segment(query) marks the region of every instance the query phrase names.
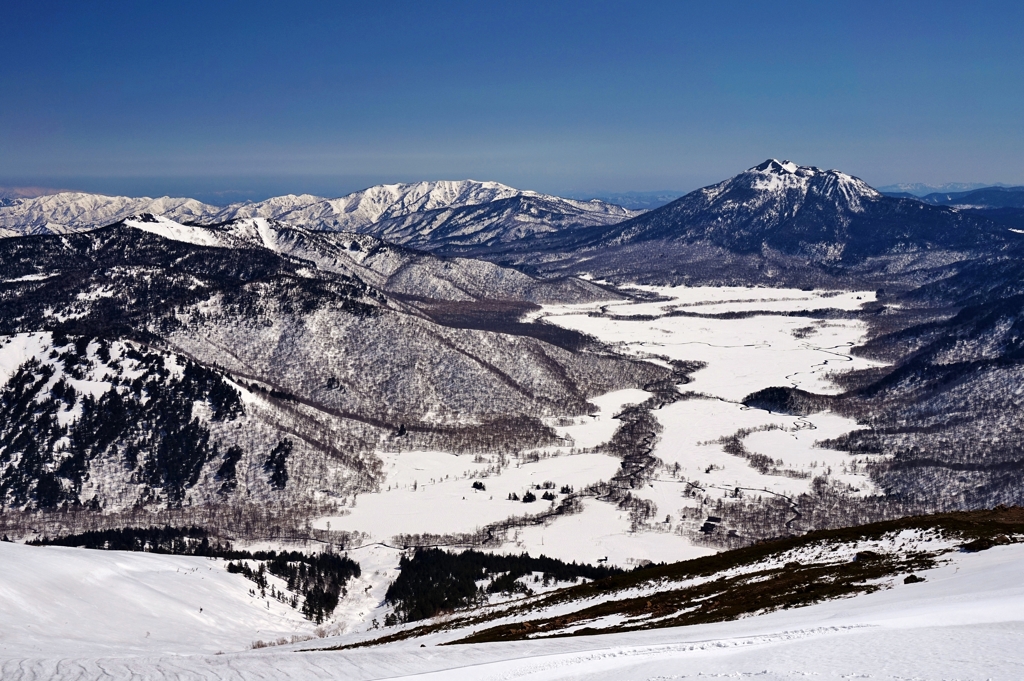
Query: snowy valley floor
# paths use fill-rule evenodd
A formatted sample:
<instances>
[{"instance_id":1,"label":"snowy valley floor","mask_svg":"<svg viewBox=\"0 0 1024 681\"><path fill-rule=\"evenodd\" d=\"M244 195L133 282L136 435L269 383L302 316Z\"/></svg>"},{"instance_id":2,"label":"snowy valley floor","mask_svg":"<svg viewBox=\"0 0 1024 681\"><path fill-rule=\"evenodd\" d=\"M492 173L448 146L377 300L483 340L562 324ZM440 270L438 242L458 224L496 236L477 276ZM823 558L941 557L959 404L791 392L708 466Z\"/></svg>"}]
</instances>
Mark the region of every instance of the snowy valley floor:
<instances>
[{"instance_id":1,"label":"snowy valley floor","mask_svg":"<svg viewBox=\"0 0 1024 681\"><path fill-rule=\"evenodd\" d=\"M570 561L592 562L603 558L626 569L644 561L676 561L708 554L710 549L692 544L679 532L678 509L697 505L684 478L710 496L774 494L798 494L809 489L813 475L824 473L865 493L871 488L861 464L846 453L815 447L817 441L838 436L858 427L854 421L827 412L799 418L748 408L739 402L750 393L770 386L792 386L820 393L837 393L829 373L873 366L871 361L849 356L849 349L863 340L867 325L858 319L827 319L779 314L816 310L854 310L874 300L873 292L838 293L789 289L688 287L666 288L642 287L664 298L658 302L598 303L545 307L535 315L550 323L591 334L622 352L658 361L686 360L707 362L681 390L702 394L659 409L655 414L664 429L653 453L667 465L650 486L636 495L656 503L661 521L644 532L632 532L628 515L611 504L585 499L582 513L513 532L502 551L526 551ZM562 436L571 437L575 446L538 451L539 461L511 458L503 464L497 456L457 456L442 452L382 454L388 477L380 492L360 495L342 514L317 519L315 527L366 532L374 541L389 542L398 534L467 533L514 515L540 513L547 504L508 502L509 494L523 495L530 487L550 480L556 493L565 484L577 489L613 477L620 460L602 453L578 453L607 441L620 423L614 418L624 405L641 403L650 395L642 390L620 390L592 400L600 409L597 414L574 419L570 425L551 423ZM743 441L750 450L783 462L779 467L792 475L765 475L724 449L721 440L742 429L753 430ZM753 315L742 318L669 316L677 312L706 314L743 313ZM473 481L484 483L486 491L473 490ZM666 471L677 464L675 476Z\"/></svg>"}]
</instances>

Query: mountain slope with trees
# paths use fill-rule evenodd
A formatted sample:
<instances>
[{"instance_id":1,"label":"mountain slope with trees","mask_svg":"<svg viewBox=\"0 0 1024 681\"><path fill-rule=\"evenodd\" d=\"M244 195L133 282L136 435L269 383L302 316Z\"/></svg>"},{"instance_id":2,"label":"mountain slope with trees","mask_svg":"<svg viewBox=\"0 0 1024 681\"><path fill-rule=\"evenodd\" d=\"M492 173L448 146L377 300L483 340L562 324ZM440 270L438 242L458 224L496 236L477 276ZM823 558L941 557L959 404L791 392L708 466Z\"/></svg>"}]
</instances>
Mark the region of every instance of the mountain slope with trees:
<instances>
[{"instance_id":1,"label":"mountain slope with trees","mask_svg":"<svg viewBox=\"0 0 1024 681\"><path fill-rule=\"evenodd\" d=\"M437 323L413 304L372 286L355 275L357 259L333 268L249 241L238 224L229 249L150 232L176 225L146 218L85 233L0 240L6 278L0 285L0 365L4 366L1 492L5 506L16 508L92 507L113 510L142 505L214 504L234 501L315 504L375 487L380 482L377 449L439 448L454 452L515 451L553 442L554 434L539 418L589 413L589 398L618 388L639 386L669 375L667 368L614 356L586 339L562 347L541 340L526 327L517 335ZM286 231L275 244L312 235Z\"/></svg>"}]
</instances>

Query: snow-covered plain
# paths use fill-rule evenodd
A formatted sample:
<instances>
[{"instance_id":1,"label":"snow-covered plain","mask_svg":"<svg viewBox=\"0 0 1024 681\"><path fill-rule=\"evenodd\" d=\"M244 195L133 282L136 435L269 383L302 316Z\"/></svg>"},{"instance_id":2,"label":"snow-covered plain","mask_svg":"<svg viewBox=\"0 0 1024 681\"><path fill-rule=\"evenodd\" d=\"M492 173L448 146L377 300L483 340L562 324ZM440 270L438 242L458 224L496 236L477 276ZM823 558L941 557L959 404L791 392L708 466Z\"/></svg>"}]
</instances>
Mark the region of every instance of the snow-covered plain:
<instances>
[{"instance_id":1,"label":"snow-covered plain","mask_svg":"<svg viewBox=\"0 0 1024 681\"><path fill-rule=\"evenodd\" d=\"M817 441L838 436L858 427L854 421L827 412L799 418L748 408L739 403L746 395L769 386L789 385L820 393L837 392L828 373L870 366L870 361L849 356L849 349L863 339L866 327L860 320L789 316L785 313L826 309L852 311L875 299L873 293L754 288L641 288L659 301L546 306L534 317L593 335L627 353L662 361L667 359L696 360L708 363L681 389L702 395L663 407L655 413L664 430L654 452L666 465L649 487L635 495L656 502L660 518L645 531L633 532L627 512L603 502L585 498L582 513L513 531L499 551L525 551L563 559L592 562L602 558L626 568L645 561L672 562L708 554L712 549L695 545L679 533L678 510L702 503L690 493L695 487L706 497L769 494L795 495L809 489L813 477L823 474L864 493L871 490L870 481L849 454L816 447ZM521 496L530 487L548 481L576 489L614 476L619 460L600 453L579 453L609 440L619 423L614 417L624 405L642 403L650 395L641 390L622 390L595 399L597 414L552 424L572 445L538 452L540 459L457 456L441 452L383 453L387 479L379 492L359 495L342 514L317 519L315 527L364 532L375 542L392 542L397 535L469 533L512 516L541 513L552 504L508 501L509 493ZM749 451L771 456L777 463L777 474L764 475L742 458L726 453L720 440L744 428L753 431L742 440ZM754 314L739 318L668 316L677 312L716 315L726 312ZM485 491L472 489L472 482L484 483Z\"/></svg>"},{"instance_id":2,"label":"snow-covered plain","mask_svg":"<svg viewBox=\"0 0 1024 681\"><path fill-rule=\"evenodd\" d=\"M835 292L735 287L638 287L661 298L655 302L547 306L537 316L551 323L588 333L617 346L620 351L675 360L699 360L707 363L682 390L699 395L659 409L655 414L665 429L653 453L670 466L679 465L678 474L708 493L730 495L795 494L808 490L812 478L827 472L830 478L865 493L872 488L859 461L844 453L816 447L816 442L857 429L855 421L826 412L805 417L787 416L745 407L740 400L753 392L770 386L789 386L827 395L838 391L829 374L874 366L871 361L849 355L850 349L865 338L866 325L857 319L825 319L788 314L825 309L852 311L875 299L874 292ZM741 438L748 451L773 458L781 474L763 475L741 458L728 454L719 440L742 429L753 431ZM680 481L663 474L643 496L655 501L663 512L671 515L680 504ZM743 313L740 317L691 316Z\"/></svg>"},{"instance_id":3,"label":"snow-covered plain","mask_svg":"<svg viewBox=\"0 0 1024 681\"><path fill-rule=\"evenodd\" d=\"M680 390L697 392L703 397L676 402L654 412L664 429L653 453L667 464L647 488L633 493L658 505L658 518L644 530L634 532L627 511L588 497L581 502L583 512L512 530L497 551L546 555L568 561L607 561L627 569L647 561L672 562L707 555L714 549L692 543L681 530L680 510L719 496L795 495L809 489L813 477L823 474L865 494L872 489L868 478L850 455L816 446L817 441L838 436L858 427L854 421L827 412L799 418L744 407L741 398L768 386L790 385L821 393L836 392L828 372L870 366L869 361L849 356L849 349L864 338L865 324L855 319L826 319L779 314L824 309L853 311L874 299L874 294L754 288L643 288L661 298L656 302L599 303L545 307L535 315L548 322L590 333L626 352L655 360L699 360L708 363ZM539 459L459 456L441 452L382 453L387 478L379 492L358 495L341 514L316 519L315 528L366 532L370 543L395 544L397 535L470 533L513 516L541 513L558 502L525 504L507 498L547 481L577 489L613 477L620 460L598 452L579 453L609 440L619 423L614 417L625 405L643 403L650 395L642 390L621 390L594 399L597 414L551 424L573 444L538 452ZM749 451L768 455L778 463L774 474L762 474L742 458L726 453L720 440L744 428L753 431L742 440ZM379 548L380 575L368 577L371 593L384 592L401 555L397 549ZM347 631L366 630L373 618L382 621L387 609L363 604L344 625ZM738 318L665 316L678 311L704 314L774 312ZM472 489L473 482L483 483L485 491Z\"/></svg>"}]
</instances>

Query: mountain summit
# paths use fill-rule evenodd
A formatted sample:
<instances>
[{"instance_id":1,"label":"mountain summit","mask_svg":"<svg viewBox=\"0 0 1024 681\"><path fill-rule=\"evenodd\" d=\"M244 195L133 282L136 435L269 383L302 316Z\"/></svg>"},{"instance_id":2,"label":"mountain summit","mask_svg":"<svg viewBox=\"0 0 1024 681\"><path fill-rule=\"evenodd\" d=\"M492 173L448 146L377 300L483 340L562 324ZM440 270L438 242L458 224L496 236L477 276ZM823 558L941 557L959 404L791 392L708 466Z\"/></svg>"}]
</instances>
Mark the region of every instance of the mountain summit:
<instances>
[{"instance_id":1,"label":"mountain summit","mask_svg":"<svg viewBox=\"0 0 1024 681\"><path fill-rule=\"evenodd\" d=\"M860 179L837 170L828 170L770 159L727 180L694 191L665 206L610 227L589 230L572 244L576 249L601 249L603 254L625 246L636 254L650 242L669 243L674 250L681 244L703 244L737 255L775 253L821 264L850 263L877 256L939 250L967 250L1008 237L1007 231L990 220L943 207L926 205L918 201L885 196Z\"/></svg>"},{"instance_id":2,"label":"mountain summit","mask_svg":"<svg viewBox=\"0 0 1024 681\"><path fill-rule=\"evenodd\" d=\"M840 258L855 235L851 229L859 218L875 210L882 195L859 179L836 170L827 170L770 159L725 181L695 191L651 213L648 219L638 218L623 225L617 239L621 243L662 238L692 240L704 240L742 252L759 252L764 245L786 252L810 252L825 260Z\"/></svg>"}]
</instances>

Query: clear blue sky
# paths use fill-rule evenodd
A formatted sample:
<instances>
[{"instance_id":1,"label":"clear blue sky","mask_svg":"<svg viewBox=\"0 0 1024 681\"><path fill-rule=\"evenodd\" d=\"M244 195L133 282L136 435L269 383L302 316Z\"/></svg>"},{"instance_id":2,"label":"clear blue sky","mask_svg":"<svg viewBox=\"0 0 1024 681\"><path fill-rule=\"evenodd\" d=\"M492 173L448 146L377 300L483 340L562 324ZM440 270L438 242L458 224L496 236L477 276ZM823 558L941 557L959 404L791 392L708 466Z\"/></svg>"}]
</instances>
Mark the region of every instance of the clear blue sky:
<instances>
[{"instance_id":1,"label":"clear blue sky","mask_svg":"<svg viewBox=\"0 0 1024 681\"><path fill-rule=\"evenodd\" d=\"M377 182L473 177L549 192L690 189L722 179L772 156L846 170L878 186L895 182L1024 182L1024 3L860 2L360 2L54 2L3 0L0 24L0 185L66 186L110 193L184 194L232 198L300 191L337 195Z\"/></svg>"}]
</instances>

